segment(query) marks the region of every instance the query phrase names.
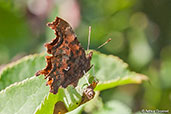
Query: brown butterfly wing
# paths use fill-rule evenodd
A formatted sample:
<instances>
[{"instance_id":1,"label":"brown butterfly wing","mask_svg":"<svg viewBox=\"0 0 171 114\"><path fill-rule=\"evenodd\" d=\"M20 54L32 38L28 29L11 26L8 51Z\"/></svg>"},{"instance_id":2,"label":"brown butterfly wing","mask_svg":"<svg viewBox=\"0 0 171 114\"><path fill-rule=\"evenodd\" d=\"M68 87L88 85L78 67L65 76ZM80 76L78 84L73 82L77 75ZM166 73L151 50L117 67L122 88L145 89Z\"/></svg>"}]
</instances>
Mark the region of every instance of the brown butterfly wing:
<instances>
[{"instance_id":1,"label":"brown butterfly wing","mask_svg":"<svg viewBox=\"0 0 171 114\"><path fill-rule=\"evenodd\" d=\"M86 72L91 68L90 66L90 62L92 54L92 52L91 52L86 56L84 49L81 46L74 32L69 24L65 21L58 17L56 17L55 21L51 23L48 23L48 26L54 30L56 35L56 38L54 39L49 43L45 44L45 47L47 47L47 52L50 54L52 54L52 56L46 56L47 65L45 69L41 70L36 73L36 76L43 74L45 75L45 78L48 78L47 85L51 86L50 87L50 92L54 93L55 95L58 91L58 88L61 86L65 88L69 85L71 84L74 86L76 86L78 82L78 81L84 74Z\"/></svg>"}]
</instances>

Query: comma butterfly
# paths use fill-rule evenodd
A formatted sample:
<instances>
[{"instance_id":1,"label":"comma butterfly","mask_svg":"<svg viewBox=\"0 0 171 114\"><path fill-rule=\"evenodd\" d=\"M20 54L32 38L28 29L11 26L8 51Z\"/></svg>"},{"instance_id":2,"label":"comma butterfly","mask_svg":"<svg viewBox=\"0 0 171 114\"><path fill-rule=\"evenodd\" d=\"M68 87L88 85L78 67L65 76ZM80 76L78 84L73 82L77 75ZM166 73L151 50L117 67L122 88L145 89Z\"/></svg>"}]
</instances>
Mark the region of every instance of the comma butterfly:
<instances>
[{"instance_id":1,"label":"comma butterfly","mask_svg":"<svg viewBox=\"0 0 171 114\"><path fill-rule=\"evenodd\" d=\"M47 66L42 70L38 71L35 75L38 76L42 74L48 79L47 83L50 87L50 92L54 94L58 93L58 89L59 87L63 87L65 88L69 85L74 85L72 86L76 87L79 80L86 72L90 70L92 66L91 66L90 62L93 54L92 50L90 53L86 54L84 49L81 46L74 32L71 27L67 22L62 19L58 17L52 22L47 24L47 26L48 26L55 31L56 38L51 41L50 43L46 43L45 46L47 49L47 53L52 54L51 56L46 56L46 58Z\"/></svg>"}]
</instances>

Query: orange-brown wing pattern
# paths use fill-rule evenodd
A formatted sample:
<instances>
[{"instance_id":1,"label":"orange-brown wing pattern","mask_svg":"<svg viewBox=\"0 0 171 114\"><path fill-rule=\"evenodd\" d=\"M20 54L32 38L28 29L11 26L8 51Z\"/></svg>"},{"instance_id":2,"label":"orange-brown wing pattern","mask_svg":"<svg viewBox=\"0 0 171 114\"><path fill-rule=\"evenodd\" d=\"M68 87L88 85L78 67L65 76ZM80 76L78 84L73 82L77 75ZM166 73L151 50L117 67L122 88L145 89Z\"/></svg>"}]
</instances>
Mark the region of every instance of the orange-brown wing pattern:
<instances>
[{"instance_id":1,"label":"orange-brown wing pattern","mask_svg":"<svg viewBox=\"0 0 171 114\"><path fill-rule=\"evenodd\" d=\"M47 65L44 69L37 72L36 75L37 76L41 74L45 75L45 80L46 78L48 79L47 84L48 85L50 86L50 92L54 93L55 95L58 91L58 88L61 86L65 88L69 85L71 84L74 86L76 86L78 82L78 81L84 74L86 72L91 68L90 63L91 58L92 56L92 52L90 52L87 56L84 50L81 46L74 32L71 27L67 22L62 19L58 17L56 17L55 21L47 24L50 28L54 30L56 35L56 38L51 41L50 43L46 43L45 46L46 48L47 46L47 52L50 54L52 54L52 56L46 56L46 59Z\"/></svg>"}]
</instances>

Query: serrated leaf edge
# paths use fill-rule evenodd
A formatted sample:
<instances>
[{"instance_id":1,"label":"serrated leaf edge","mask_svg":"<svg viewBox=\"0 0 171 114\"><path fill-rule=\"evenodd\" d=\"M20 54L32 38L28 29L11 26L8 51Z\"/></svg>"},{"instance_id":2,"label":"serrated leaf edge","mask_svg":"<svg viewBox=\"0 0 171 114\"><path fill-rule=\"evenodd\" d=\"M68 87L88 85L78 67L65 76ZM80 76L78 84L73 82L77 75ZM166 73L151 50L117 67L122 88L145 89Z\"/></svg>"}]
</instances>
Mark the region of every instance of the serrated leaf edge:
<instances>
[{"instance_id":1,"label":"serrated leaf edge","mask_svg":"<svg viewBox=\"0 0 171 114\"><path fill-rule=\"evenodd\" d=\"M39 56L44 56L45 54L46 53L41 53L39 54L35 54L26 56L14 62L8 63L10 64L5 65L4 69L3 67L2 70L0 72L0 80L1 78L1 77L3 73L4 72L8 70L21 63L25 61L27 61L31 59L32 57L33 59Z\"/></svg>"},{"instance_id":2,"label":"serrated leaf edge","mask_svg":"<svg viewBox=\"0 0 171 114\"><path fill-rule=\"evenodd\" d=\"M37 77L34 76L30 78L26 78L25 80L18 82L16 82L10 85L4 89L0 91L0 94L7 91L9 89L13 87L14 86L18 86L23 84L29 80L32 80Z\"/></svg>"}]
</instances>

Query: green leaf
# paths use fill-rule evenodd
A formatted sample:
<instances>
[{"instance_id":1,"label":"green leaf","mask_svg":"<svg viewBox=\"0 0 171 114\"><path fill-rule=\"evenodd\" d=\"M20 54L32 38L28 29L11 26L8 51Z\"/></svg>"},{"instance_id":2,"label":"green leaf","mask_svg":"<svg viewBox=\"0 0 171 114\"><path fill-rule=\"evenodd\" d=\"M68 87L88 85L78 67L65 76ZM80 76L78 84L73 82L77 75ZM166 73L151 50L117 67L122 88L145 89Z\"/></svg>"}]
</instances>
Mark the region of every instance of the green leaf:
<instances>
[{"instance_id":1,"label":"green leaf","mask_svg":"<svg viewBox=\"0 0 171 114\"><path fill-rule=\"evenodd\" d=\"M37 110L36 114L52 114L54 109L55 104L59 101L65 102L64 103L65 105L67 110L69 111L73 110L78 107L81 101L81 94L78 92L77 91L73 86L68 86L66 89L60 88L57 94L55 95L51 93L48 95L42 104L41 108Z\"/></svg>"},{"instance_id":2,"label":"green leaf","mask_svg":"<svg viewBox=\"0 0 171 114\"><path fill-rule=\"evenodd\" d=\"M17 61L6 66L0 73L0 90L4 89L5 88L11 84L15 83L13 82L18 82L30 77L34 75L36 71L37 71L45 67L45 61L44 56L46 55L42 54L40 54L38 55L37 54L33 55L27 56Z\"/></svg>"},{"instance_id":3,"label":"green leaf","mask_svg":"<svg viewBox=\"0 0 171 114\"><path fill-rule=\"evenodd\" d=\"M45 86L45 81L43 77L42 76L40 77L33 77L29 79L27 79L23 81L18 83L14 83L14 84L8 87L0 92L0 114L33 114L37 108L41 103L44 99L44 97L48 94L49 88Z\"/></svg>"},{"instance_id":4,"label":"green leaf","mask_svg":"<svg viewBox=\"0 0 171 114\"><path fill-rule=\"evenodd\" d=\"M72 111L71 111L65 114L82 114L83 108L84 108L82 104L81 106L80 106Z\"/></svg>"},{"instance_id":5,"label":"green leaf","mask_svg":"<svg viewBox=\"0 0 171 114\"><path fill-rule=\"evenodd\" d=\"M116 86L128 84L139 84L144 80L148 80L148 78L144 75L133 72L132 72L128 69L128 65L122 61L122 60L115 56L111 55L105 55L95 51L94 52L92 60L92 64L94 64L94 71L95 73L93 74L93 70L90 71L90 73L91 75L95 75L96 78L99 79L100 82L99 83L95 89L95 90L99 90L99 91L111 88Z\"/></svg>"},{"instance_id":6,"label":"green leaf","mask_svg":"<svg viewBox=\"0 0 171 114\"><path fill-rule=\"evenodd\" d=\"M119 77L113 80L112 80L101 82L96 86L95 90L98 91L96 90L100 91L111 88L122 85L131 84L138 84L142 83L143 80L147 80L148 78L146 76L139 74L133 73L131 74L124 76L126 77L121 78Z\"/></svg>"}]
</instances>

